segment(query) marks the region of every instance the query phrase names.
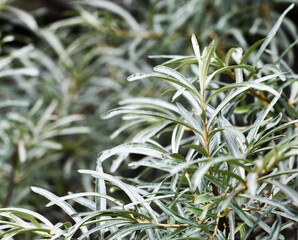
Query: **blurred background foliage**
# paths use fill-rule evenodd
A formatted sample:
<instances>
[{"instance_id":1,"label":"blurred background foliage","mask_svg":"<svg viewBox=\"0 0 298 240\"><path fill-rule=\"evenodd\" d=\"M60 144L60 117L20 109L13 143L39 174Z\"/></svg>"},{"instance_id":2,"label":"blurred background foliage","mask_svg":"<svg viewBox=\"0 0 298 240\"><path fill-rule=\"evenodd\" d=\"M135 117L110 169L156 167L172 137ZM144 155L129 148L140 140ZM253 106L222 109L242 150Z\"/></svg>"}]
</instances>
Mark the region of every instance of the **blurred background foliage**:
<instances>
[{"instance_id":1,"label":"blurred background foliage","mask_svg":"<svg viewBox=\"0 0 298 240\"><path fill-rule=\"evenodd\" d=\"M165 88L151 81L145 81L127 84L127 76L136 72L151 72L152 67L160 63L153 55L186 55L191 54L190 36L194 33L202 47L207 46L214 38L217 42L220 50L217 55L224 55L228 48L241 46L245 51L253 43L266 36L284 9L293 1L215 0L184 0L119 0L111 1L89 0L76 1L56 0L12 0L0 0L0 38L1 55L0 63L0 206L19 206L33 209L40 208L40 199L30 193L30 185L38 185L58 195L65 195L69 191L92 191L94 181L88 176L79 176L76 170L80 168L94 169L96 156L101 151L127 141L139 129L135 128L111 140L110 136L120 123L119 117L102 121L101 116L117 105L119 100L138 96L161 96ZM294 57L297 53L297 12L298 8L297 4L284 20L283 25L270 45L271 54L264 56L270 58L281 55L283 50L294 44L283 58L292 69L297 71L297 63ZM117 170L119 175L127 175L127 168L123 166ZM290 93L288 97L293 102L297 96ZM292 87L297 90L297 81ZM108 164L105 171L109 172ZM58 213L52 212L53 217Z\"/></svg>"}]
</instances>

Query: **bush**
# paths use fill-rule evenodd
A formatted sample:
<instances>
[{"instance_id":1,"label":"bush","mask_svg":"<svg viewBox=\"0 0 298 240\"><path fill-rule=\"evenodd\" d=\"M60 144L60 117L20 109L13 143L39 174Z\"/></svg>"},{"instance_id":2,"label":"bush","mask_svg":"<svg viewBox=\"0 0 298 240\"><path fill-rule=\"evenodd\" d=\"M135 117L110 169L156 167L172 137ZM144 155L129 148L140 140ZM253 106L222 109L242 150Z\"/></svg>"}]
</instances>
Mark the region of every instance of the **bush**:
<instances>
[{"instance_id":1,"label":"bush","mask_svg":"<svg viewBox=\"0 0 298 240\"><path fill-rule=\"evenodd\" d=\"M11 173L10 182L2 191L8 205L17 204L28 195L28 186L35 185L31 190L47 198L50 202L47 206L58 205L69 217L70 223L64 218L54 225L48 218L31 210L30 201L38 201L35 196L24 205L28 208L10 207L1 209L1 239L9 239L22 234L32 239L33 234L36 238L59 239L254 239L288 239L288 233L297 227L297 109L297 75L290 69L293 61L292 49L297 42L290 44L280 53L279 48L284 47L284 41L276 41L275 35L285 30L280 27L292 5L279 18L267 36L247 48L245 40L240 47L225 50L228 46L222 40L213 41L201 51L195 34L191 38L194 55L185 56L178 52L175 56L163 55L153 57L166 58L166 62L155 67L153 73L139 73L129 76L129 81L151 78L159 80L152 84L147 81L140 88L150 87L138 93L141 97L129 98L140 85L136 84L122 92L113 78L112 86L116 86L110 102L108 98L101 99L96 93L97 74L101 74L97 66L105 64L106 58L95 51L99 35L78 24L80 33L87 31L77 40L66 44L70 46L66 48L59 42L68 34L72 40L76 32L68 29L69 25L87 20L89 25L101 32L99 19L83 8L79 9L81 16L56 22L49 29L39 29L33 18L24 12L9 6L5 7L6 16L17 15L37 37L37 41L45 41L48 45L25 46L19 50L7 47L6 57L2 61L7 69L2 70L2 76L11 78L17 85L4 84L5 88L21 99L24 92L32 98L28 103L21 101L5 101L2 108L9 108L1 122L2 138L7 147L3 152L5 157L3 171ZM85 109L94 107L94 101L108 102L104 110L118 98L123 98L119 107L109 112L105 117L114 127L118 121L110 122L116 116L122 115L127 122L115 131L114 137L127 132L129 141L103 152L98 156L96 170L78 170L83 176L95 178L96 182L94 192L89 181L86 191L75 190L62 198L47 190L50 182L36 183L35 179L43 180L42 175L51 175L57 171L57 167L48 168L50 162L59 160L66 161L66 169L75 160L91 151L89 138L98 143L104 142L106 138L97 140L96 126L85 121L85 125L93 127L92 133L75 144L72 139L57 136L69 134L88 133L90 128L73 124L83 120L82 112L89 117L95 116ZM125 13L112 3L100 1L98 6L111 10L124 17ZM30 175L43 164L47 167L36 179ZM190 1L180 14L187 13L187 7L203 7ZM151 92L160 86L164 93L160 98ZM50 83L45 89L36 76L41 76ZM148 70L148 62L140 60L140 71ZM242 34L237 27L233 33L237 40L241 39ZM132 26L138 24L126 16L126 22ZM91 166L79 160L78 165L83 168ZM1 44L11 41L12 37L5 37ZM117 177L106 172L117 172L123 176ZM38 100L40 90L45 91L42 99ZM178 22L172 21L172 34ZM151 44L157 47L159 40L152 40ZM105 164L111 157L113 163ZM129 56L129 63L136 61ZM184 17L181 26L188 20ZM22 186L26 186L25 192L21 191ZM69 30L59 32L62 27ZM29 112L20 110L24 106ZM22 183L24 175L28 181ZM126 75L126 69L119 76ZM128 174L127 162L131 170ZM70 167L69 176L74 171ZM202 28L206 34L211 32ZM123 49L121 43L117 49ZM219 19L217 25L224 21ZM17 182L19 189L14 188ZM81 79L89 79L87 83ZM64 149L61 153L55 151Z\"/></svg>"}]
</instances>

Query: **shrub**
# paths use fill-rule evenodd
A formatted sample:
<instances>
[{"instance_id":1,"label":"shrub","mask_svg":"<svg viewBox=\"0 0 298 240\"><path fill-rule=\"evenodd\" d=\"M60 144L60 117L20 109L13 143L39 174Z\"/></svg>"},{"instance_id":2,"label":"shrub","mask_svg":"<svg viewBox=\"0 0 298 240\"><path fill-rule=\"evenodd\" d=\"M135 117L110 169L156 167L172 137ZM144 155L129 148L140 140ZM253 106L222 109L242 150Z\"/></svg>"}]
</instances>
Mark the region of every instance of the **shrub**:
<instances>
[{"instance_id":1,"label":"shrub","mask_svg":"<svg viewBox=\"0 0 298 240\"><path fill-rule=\"evenodd\" d=\"M274 52L266 50L272 41L285 15L293 6L292 4L280 17L266 38L259 40L243 53L242 48L232 48L219 58L217 44L215 40L201 51L195 35L191 39L194 56L159 56L168 60L162 64L154 67L154 73L138 73L130 76L127 80L132 81L150 78L165 81L170 87L166 95L173 93L170 100L159 98L139 98L125 99L119 104L123 106L109 112L105 118L121 115L128 123L117 129L115 136L129 128L139 129L131 141L102 152L98 157L96 170L79 170L80 174L92 176L96 181L94 192L71 193L64 197L59 197L48 191L38 187L32 187L33 191L47 198L50 202L47 206L56 205L69 215L73 223L63 221L54 225L45 217L33 211L20 208L1 208L2 239L9 239L16 235L31 232L49 239L161 239L286 239L286 233L297 226L298 217L297 208L297 126L297 76L282 58L284 54L278 55ZM136 169L136 177L118 177L105 173L102 166L103 162L113 157L112 169L116 170L127 159L129 154L133 154L129 167ZM111 193L121 191L127 195L120 200ZM294 45L290 45L284 52L286 54Z\"/></svg>"}]
</instances>

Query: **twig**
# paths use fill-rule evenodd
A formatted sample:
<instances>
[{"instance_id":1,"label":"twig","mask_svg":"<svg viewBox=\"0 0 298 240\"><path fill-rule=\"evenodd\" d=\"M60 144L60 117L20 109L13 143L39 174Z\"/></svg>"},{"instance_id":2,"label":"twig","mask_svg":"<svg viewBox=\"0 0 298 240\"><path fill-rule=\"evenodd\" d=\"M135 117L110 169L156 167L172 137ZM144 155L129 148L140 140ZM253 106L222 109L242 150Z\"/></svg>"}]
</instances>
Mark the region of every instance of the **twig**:
<instances>
[{"instance_id":1,"label":"twig","mask_svg":"<svg viewBox=\"0 0 298 240\"><path fill-rule=\"evenodd\" d=\"M217 214L216 224L213 235L211 236L210 240L213 240L217 233L219 224L220 216L220 214Z\"/></svg>"}]
</instances>

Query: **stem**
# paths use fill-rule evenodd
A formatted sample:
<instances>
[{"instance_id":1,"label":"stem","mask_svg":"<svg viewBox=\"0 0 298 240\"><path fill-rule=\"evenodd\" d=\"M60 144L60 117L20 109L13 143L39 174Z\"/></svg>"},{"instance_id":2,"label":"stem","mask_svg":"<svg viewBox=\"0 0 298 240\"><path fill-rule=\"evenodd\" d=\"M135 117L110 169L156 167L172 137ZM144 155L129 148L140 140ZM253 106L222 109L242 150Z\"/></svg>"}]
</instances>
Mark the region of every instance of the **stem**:
<instances>
[{"instance_id":1,"label":"stem","mask_svg":"<svg viewBox=\"0 0 298 240\"><path fill-rule=\"evenodd\" d=\"M11 158L12 162L10 175L9 178L9 183L7 192L4 203L4 207L6 207L10 204L13 193L13 192L15 185L15 178L18 161L17 156L17 150L15 150Z\"/></svg>"},{"instance_id":2,"label":"stem","mask_svg":"<svg viewBox=\"0 0 298 240\"><path fill-rule=\"evenodd\" d=\"M211 238L209 239L212 240L213 240L217 233L219 224L220 214L217 215L215 230L214 228L214 232Z\"/></svg>"},{"instance_id":3,"label":"stem","mask_svg":"<svg viewBox=\"0 0 298 240\"><path fill-rule=\"evenodd\" d=\"M208 132L206 119L204 117L203 121L204 133L204 138L205 148L208 156L206 157L210 157L209 146Z\"/></svg>"}]
</instances>

